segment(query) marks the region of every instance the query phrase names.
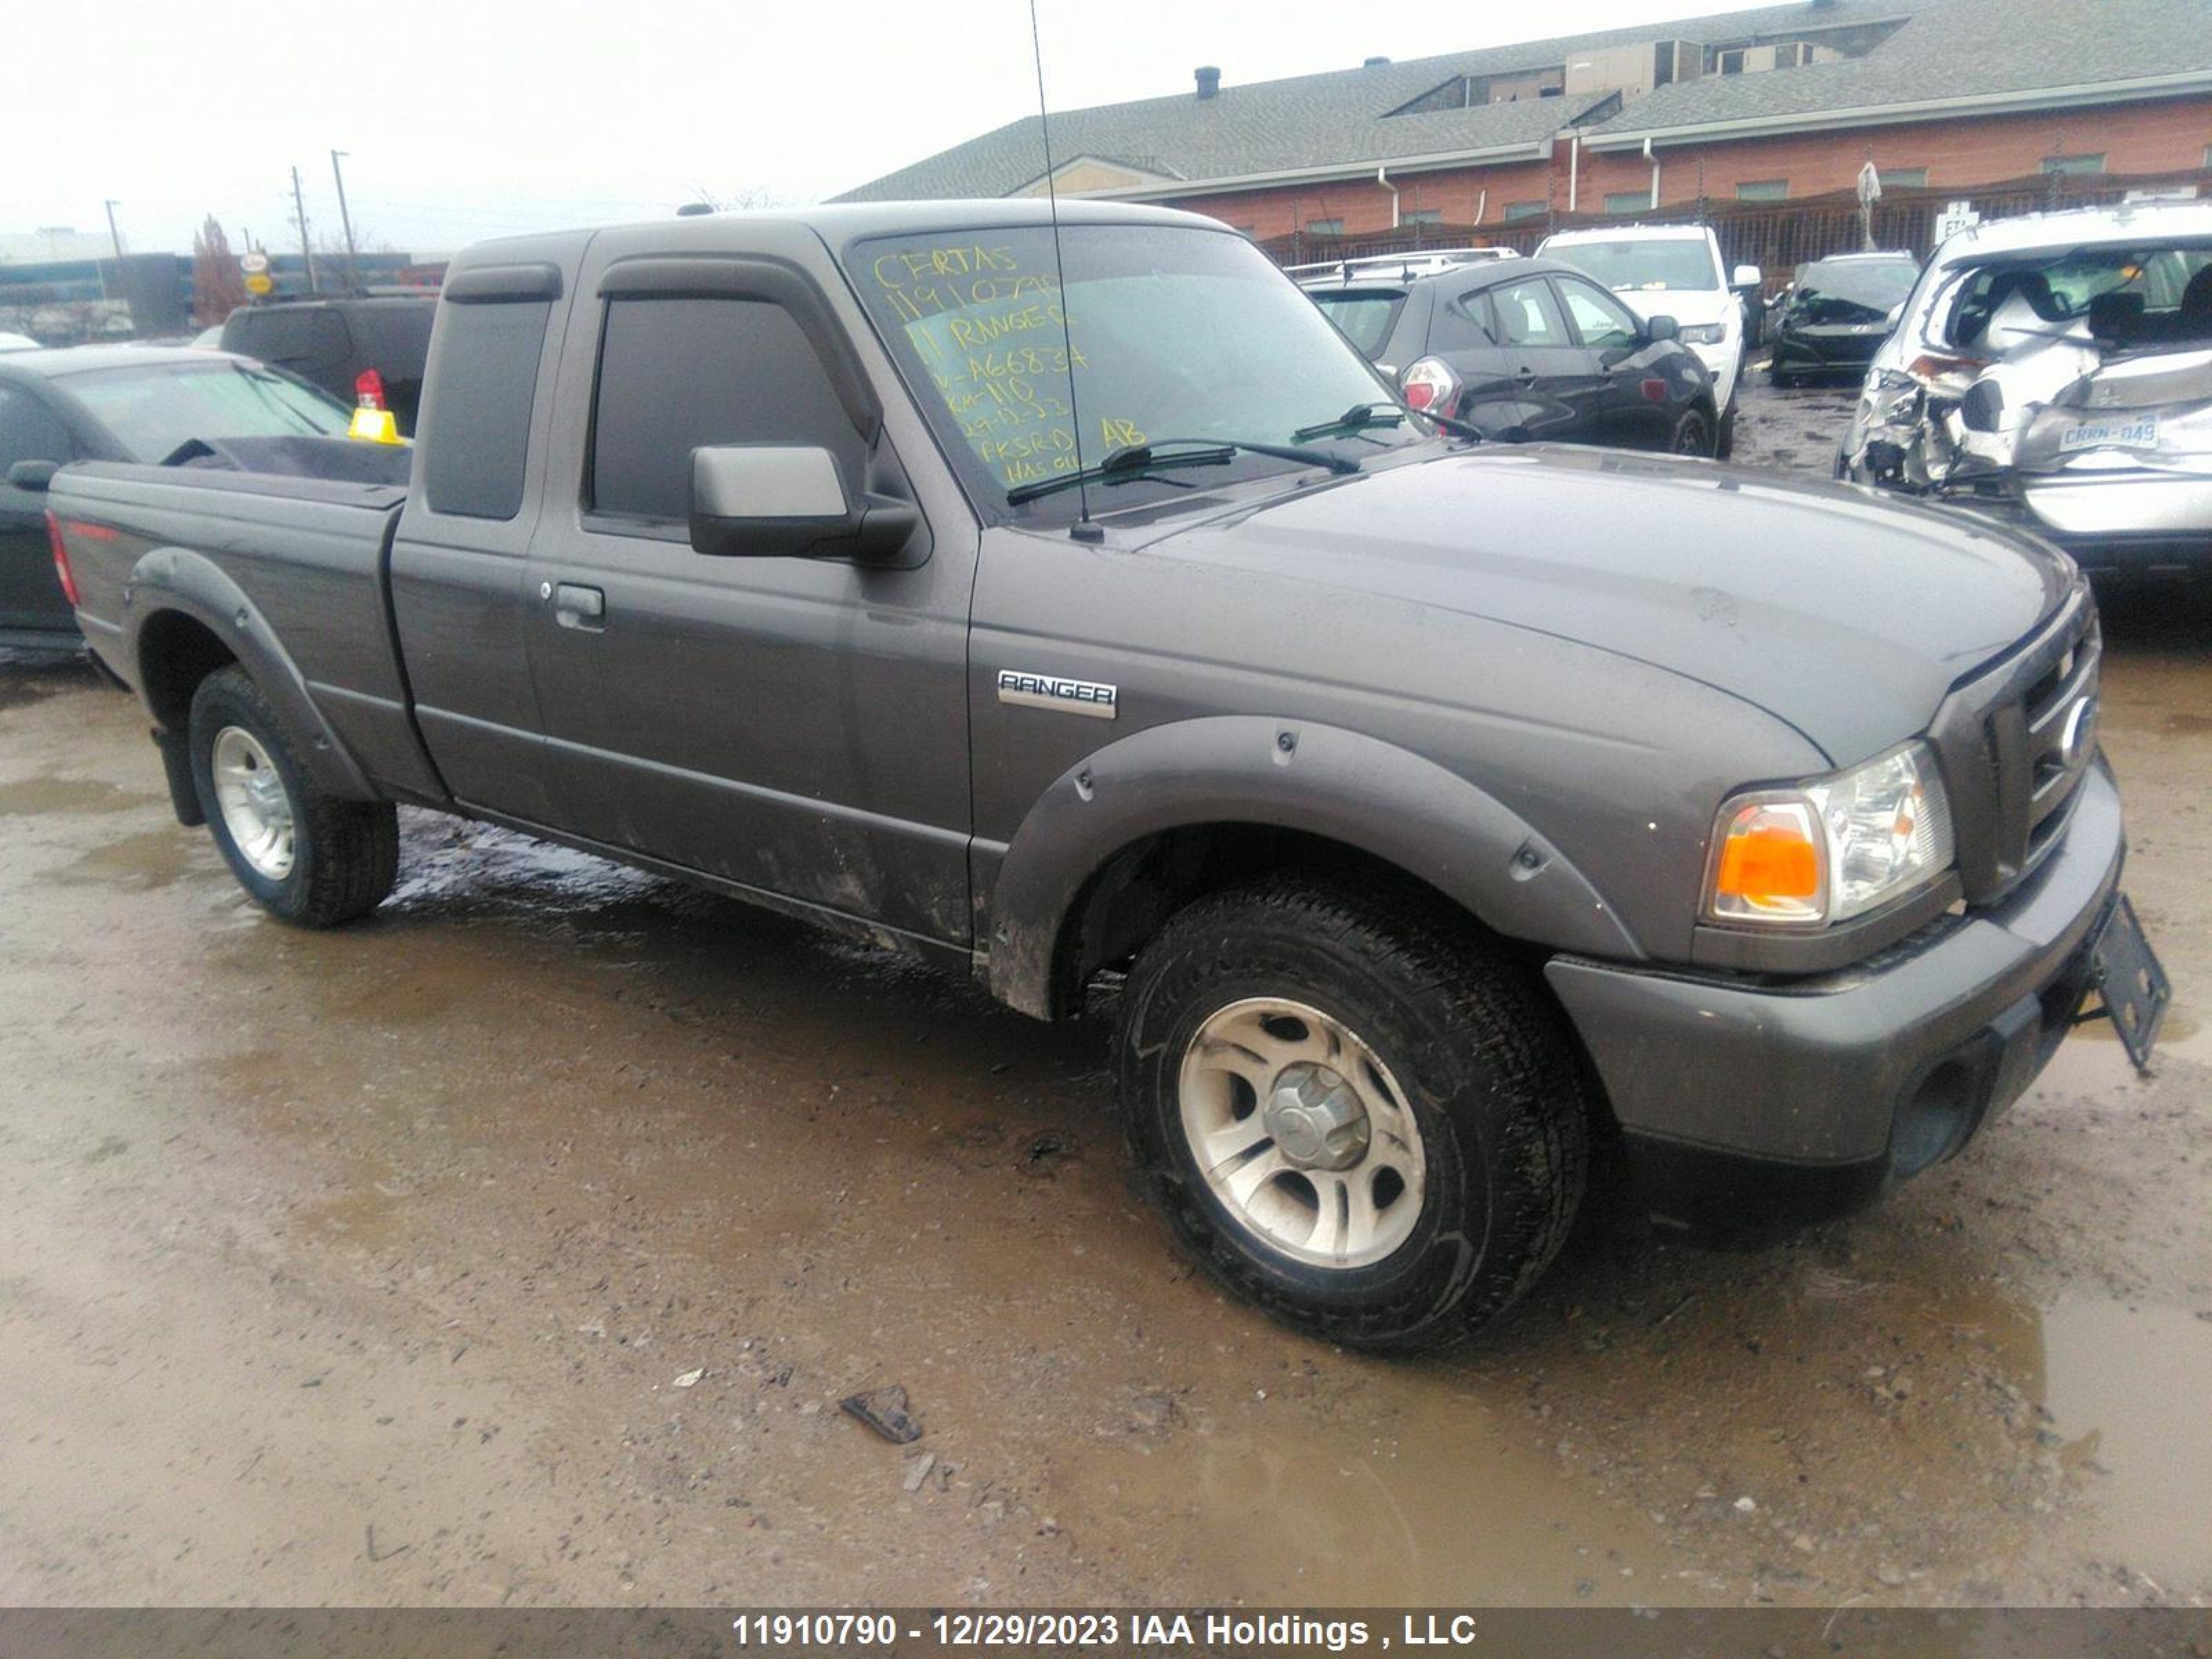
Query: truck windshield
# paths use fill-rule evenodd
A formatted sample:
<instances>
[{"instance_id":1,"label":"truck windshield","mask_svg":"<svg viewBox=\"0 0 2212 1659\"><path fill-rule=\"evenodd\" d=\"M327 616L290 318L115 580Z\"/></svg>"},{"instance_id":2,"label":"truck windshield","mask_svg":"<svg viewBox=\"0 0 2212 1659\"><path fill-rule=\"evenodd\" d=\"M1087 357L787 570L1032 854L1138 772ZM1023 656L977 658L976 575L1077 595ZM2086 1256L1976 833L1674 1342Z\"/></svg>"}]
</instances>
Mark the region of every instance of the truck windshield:
<instances>
[{"instance_id":1,"label":"truck windshield","mask_svg":"<svg viewBox=\"0 0 2212 1659\"><path fill-rule=\"evenodd\" d=\"M1068 350L1050 230L1033 228L864 239L846 251L847 269L921 404L985 507L1021 522L1071 520L1079 509L1074 491L1046 494L1010 507L1006 494L1138 446L1196 439L1290 446L1299 430L1337 421L1348 407L1389 398L1389 390L1308 299L1241 236L1177 227L1064 225ZM1094 509L1145 504L1198 487L1190 477L1132 471L1126 479L1091 487ZM1355 457L1421 440L1413 423L1340 432L1308 443ZM1205 483L1301 470L1300 462L1240 451Z\"/></svg>"},{"instance_id":2,"label":"truck windshield","mask_svg":"<svg viewBox=\"0 0 2212 1659\"><path fill-rule=\"evenodd\" d=\"M1628 240L1547 244L1541 251L1543 257L1553 258L1576 266L1617 292L1678 291L1710 291L1723 287L1709 245L1703 240Z\"/></svg>"},{"instance_id":3,"label":"truck windshield","mask_svg":"<svg viewBox=\"0 0 2212 1659\"><path fill-rule=\"evenodd\" d=\"M302 381L257 365L221 361L204 364L161 363L96 370L56 377L56 383L81 403L135 459L157 464L192 440L240 437L343 434L349 428L349 412L334 398Z\"/></svg>"}]
</instances>

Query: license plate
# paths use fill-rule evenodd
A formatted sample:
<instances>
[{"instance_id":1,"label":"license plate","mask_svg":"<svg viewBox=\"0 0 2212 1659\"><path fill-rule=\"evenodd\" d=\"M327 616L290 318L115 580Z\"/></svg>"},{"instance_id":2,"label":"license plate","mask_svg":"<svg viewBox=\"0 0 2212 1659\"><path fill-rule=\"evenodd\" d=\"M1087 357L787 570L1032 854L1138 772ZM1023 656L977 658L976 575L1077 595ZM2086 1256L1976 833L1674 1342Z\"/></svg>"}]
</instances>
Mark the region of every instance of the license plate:
<instances>
[{"instance_id":1,"label":"license plate","mask_svg":"<svg viewBox=\"0 0 2212 1659\"><path fill-rule=\"evenodd\" d=\"M2154 449L2159 442L2159 418L2155 414L2140 416L2093 419L2076 422L2062 430L2058 445L2063 453L2100 447Z\"/></svg>"},{"instance_id":2,"label":"license plate","mask_svg":"<svg viewBox=\"0 0 2212 1659\"><path fill-rule=\"evenodd\" d=\"M2128 899L2123 895L2110 912L2098 936L2092 955L2093 981L2102 1002L2102 1012L2109 1016L2131 1061L2139 1071L2147 1069L2160 1027L2172 996L2170 982L2147 940Z\"/></svg>"}]
</instances>

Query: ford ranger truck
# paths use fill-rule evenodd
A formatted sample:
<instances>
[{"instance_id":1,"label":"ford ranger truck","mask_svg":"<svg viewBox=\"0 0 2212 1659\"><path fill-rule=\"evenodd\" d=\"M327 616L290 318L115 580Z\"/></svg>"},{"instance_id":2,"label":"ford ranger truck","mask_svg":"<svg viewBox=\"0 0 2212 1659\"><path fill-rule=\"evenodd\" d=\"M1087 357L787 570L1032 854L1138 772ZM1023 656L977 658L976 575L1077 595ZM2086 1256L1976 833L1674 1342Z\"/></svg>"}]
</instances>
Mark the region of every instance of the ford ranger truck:
<instances>
[{"instance_id":1,"label":"ford ranger truck","mask_svg":"<svg viewBox=\"0 0 2212 1659\"><path fill-rule=\"evenodd\" d=\"M1617 1145L1656 1216L1748 1232L1842 1212L1959 1151L2029 1085L2097 987L2140 1056L2166 990L2123 896L2121 804L2095 738L2100 641L2092 595L2065 556L2006 526L1700 462L1563 447L1480 444L1411 411L1292 284L1225 227L1167 210L1079 204L979 201L722 216L485 243L455 260L442 292L406 477L252 472L211 432L190 465L72 465L50 487L58 555L91 648L143 699L179 820L205 825L246 890L279 921L319 927L368 918L393 885L401 805L470 816L752 901L946 964L1039 1018L1111 1006L1120 1090L1142 1176L1182 1243L1238 1295L1310 1332L1375 1350L1434 1346L1492 1320L1536 1279L1574 1221L1594 1144Z\"/></svg>"}]
</instances>

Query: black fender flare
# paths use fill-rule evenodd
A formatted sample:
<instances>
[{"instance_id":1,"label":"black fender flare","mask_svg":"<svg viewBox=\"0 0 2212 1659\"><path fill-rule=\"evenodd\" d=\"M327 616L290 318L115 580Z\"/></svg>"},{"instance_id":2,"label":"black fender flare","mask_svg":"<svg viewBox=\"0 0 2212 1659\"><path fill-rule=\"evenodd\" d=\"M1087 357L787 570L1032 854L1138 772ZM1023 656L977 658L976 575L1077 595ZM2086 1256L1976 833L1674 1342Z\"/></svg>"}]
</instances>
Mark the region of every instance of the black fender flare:
<instances>
[{"instance_id":1,"label":"black fender flare","mask_svg":"<svg viewBox=\"0 0 2212 1659\"><path fill-rule=\"evenodd\" d=\"M1645 954L1592 884L1546 838L1486 791L1436 763L1357 731L1264 716L1222 714L1156 726L1115 741L1066 770L1037 798L1005 851L990 896L987 962L992 993L1020 1012L1051 1018L1055 963L1064 928L1091 878L1118 853L1162 831L1215 823L1249 823L1299 830L1355 848L1434 887L1498 933L1596 957L1637 960Z\"/></svg>"},{"instance_id":2,"label":"black fender flare","mask_svg":"<svg viewBox=\"0 0 2212 1659\"><path fill-rule=\"evenodd\" d=\"M206 555L188 549L159 546L144 553L133 567L125 588L122 648L137 677L142 697L147 696L146 629L164 613L182 614L207 629L247 672L305 741L305 760L318 786L334 798L368 801L386 799L316 706L307 679L262 613L238 584Z\"/></svg>"}]
</instances>

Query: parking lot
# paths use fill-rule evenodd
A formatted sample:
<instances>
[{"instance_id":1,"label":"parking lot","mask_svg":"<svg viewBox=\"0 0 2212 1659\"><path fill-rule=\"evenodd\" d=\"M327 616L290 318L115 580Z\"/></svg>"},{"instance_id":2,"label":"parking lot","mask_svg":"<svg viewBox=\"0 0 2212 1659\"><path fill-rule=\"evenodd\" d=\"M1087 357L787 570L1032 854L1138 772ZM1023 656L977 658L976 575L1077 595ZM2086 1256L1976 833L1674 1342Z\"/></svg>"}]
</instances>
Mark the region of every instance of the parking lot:
<instances>
[{"instance_id":1,"label":"parking lot","mask_svg":"<svg viewBox=\"0 0 2212 1659\"><path fill-rule=\"evenodd\" d=\"M2106 1027L2084 1028L2003 1123L1871 1213L1758 1253L1715 1254L1656 1238L1620 1203L1597 1204L1534 1297L1482 1345L1440 1361L1386 1364L1301 1340L1214 1291L1130 1193L1099 1018L1048 1029L956 982L757 911L501 832L409 813L399 892L367 924L323 935L286 931L250 906L204 834L174 824L138 707L76 664L0 665L0 1389L15 1429L0 1451L0 1596L36 1602L932 1602L2187 1603L2211 1597L2212 1041L2201 1026L2212 957L2212 583L2108 594L2104 736L2130 807L2130 891L2178 988L2155 1078L2136 1079ZM1740 459L1825 477L1848 392L1748 392ZM836 1409L842 1395L896 1382L927 1431L913 1449L886 1445Z\"/></svg>"}]
</instances>

